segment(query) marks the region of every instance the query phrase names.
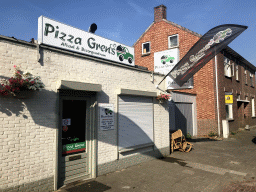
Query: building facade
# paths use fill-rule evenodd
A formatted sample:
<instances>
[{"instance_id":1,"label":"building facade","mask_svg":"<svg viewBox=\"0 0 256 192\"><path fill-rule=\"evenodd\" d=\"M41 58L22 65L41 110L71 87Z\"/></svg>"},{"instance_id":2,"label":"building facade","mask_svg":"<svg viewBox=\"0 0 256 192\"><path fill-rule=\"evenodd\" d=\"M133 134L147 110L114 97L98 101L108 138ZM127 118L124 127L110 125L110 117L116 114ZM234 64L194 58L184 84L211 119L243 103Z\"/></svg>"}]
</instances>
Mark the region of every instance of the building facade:
<instances>
[{"instance_id":1,"label":"building facade","mask_svg":"<svg viewBox=\"0 0 256 192\"><path fill-rule=\"evenodd\" d=\"M119 62L103 59L97 56L104 47L95 52L93 56L34 42L28 42L0 35L0 77L9 79L14 71L14 64L23 71L28 71L34 75L40 76L46 87L41 91L33 91L26 99L12 96L0 96L0 169L1 173L0 186L1 191L53 191L68 183L80 180L94 178L100 175L122 169L155 158L170 154L169 141L169 119L167 103L160 104L156 99L158 93L152 80L152 73L137 66L123 64ZM164 75L154 74L154 78L158 83ZM95 41L100 37L94 36Z\"/></svg>"},{"instance_id":2,"label":"building facade","mask_svg":"<svg viewBox=\"0 0 256 192\"><path fill-rule=\"evenodd\" d=\"M216 57L209 62L193 76L193 81L192 86L179 88L170 89L166 86L168 91L172 92L173 98L170 104L170 129L182 129L184 134L198 135L199 136L207 135L211 132L217 133L222 135L222 120L227 120L229 125L230 131L235 131L248 125L252 126L256 124L255 113L255 90L254 86L255 82L255 67L245 59L229 47L225 47ZM163 4L154 8L154 21L146 30L134 44L135 52L135 61L137 65L148 67L149 70L154 71L158 68L166 66L168 62L172 63L175 57L164 55L160 58L162 63L156 65L156 57L161 53L166 54L174 52L178 54L178 60L185 56L192 46L200 39L201 35L170 21L166 20L166 8ZM231 94L233 97L232 103L225 103L225 95Z\"/></svg>"}]
</instances>

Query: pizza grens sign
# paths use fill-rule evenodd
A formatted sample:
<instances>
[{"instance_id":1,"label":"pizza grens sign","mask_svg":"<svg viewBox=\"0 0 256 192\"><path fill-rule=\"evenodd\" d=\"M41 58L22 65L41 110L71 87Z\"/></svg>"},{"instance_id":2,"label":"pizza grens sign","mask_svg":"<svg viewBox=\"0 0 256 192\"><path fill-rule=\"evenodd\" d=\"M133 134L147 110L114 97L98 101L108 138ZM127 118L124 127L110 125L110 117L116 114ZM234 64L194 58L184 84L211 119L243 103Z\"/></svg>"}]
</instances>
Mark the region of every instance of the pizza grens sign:
<instances>
[{"instance_id":1,"label":"pizza grens sign","mask_svg":"<svg viewBox=\"0 0 256 192\"><path fill-rule=\"evenodd\" d=\"M93 34L70 26L64 24L48 18L41 16L38 20L38 39L39 43L47 44L53 46L73 51L106 59L118 62L129 65L134 65L134 48L112 41Z\"/></svg>"}]
</instances>

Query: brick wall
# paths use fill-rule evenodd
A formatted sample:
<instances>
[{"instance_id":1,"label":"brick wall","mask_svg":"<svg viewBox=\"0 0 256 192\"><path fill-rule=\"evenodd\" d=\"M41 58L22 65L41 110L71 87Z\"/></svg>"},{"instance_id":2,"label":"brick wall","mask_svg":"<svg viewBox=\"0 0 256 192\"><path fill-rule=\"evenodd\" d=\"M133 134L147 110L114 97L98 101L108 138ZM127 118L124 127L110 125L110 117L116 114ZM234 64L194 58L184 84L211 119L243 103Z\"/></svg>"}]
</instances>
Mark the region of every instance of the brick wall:
<instances>
[{"instance_id":1,"label":"brick wall","mask_svg":"<svg viewBox=\"0 0 256 192\"><path fill-rule=\"evenodd\" d=\"M154 53L156 52L163 51L168 49L168 36L178 34L179 38L179 57L181 60L189 50L200 38L198 34L191 32L184 28L166 20L162 20L162 21L155 23L149 28L147 32L143 34L141 38L136 42L134 46L135 50L135 59L136 65L144 66L153 71L154 69ZM196 102L197 104L198 134L199 135L205 135L212 131L217 131L217 127L216 119L217 121L216 111L215 82L215 73L214 60L211 60L200 70L194 75L194 89L179 90L179 92L183 92L187 93L196 94L197 96ZM151 41L151 53L146 55L142 55L142 43ZM206 119L209 123L205 124Z\"/></svg>"},{"instance_id":2,"label":"brick wall","mask_svg":"<svg viewBox=\"0 0 256 192\"><path fill-rule=\"evenodd\" d=\"M254 74L253 75L253 81L255 86L255 72L243 63L237 61L236 59L226 52L222 51L218 58L219 94L220 111L221 119L226 119L225 98L225 92L233 92L233 120L229 121L229 127L230 131L235 131L239 128L244 128L246 124L252 126L256 124L256 118L252 118L252 106L251 99L255 97L255 87L252 86L250 80L250 73ZM238 64L238 82L236 79L236 71L234 68L234 76L228 77L224 75L224 56L230 59L231 63L235 63ZM237 102L238 94L240 94L240 99L244 101L246 96L248 97L249 103L241 102ZM247 69L247 85L245 82L245 78L244 73ZM231 71L232 73L232 68Z\"/></svg>"},{"instance_id":3,"label":"brick wall","mask_svg":"<svg viewBox=\"0 0 256 192\"><path fill-rule=\"evenodd\" d=\"M97 84L102 84L102 92L97 93L97 99L98 103L114 103L115 113L117 109L117 100L116 89L121 88L148 91L157 91L154 84L151 81L151 73L139 70L129 68L125 68L109 62L109 64L101 60L96 61L85 57L80 57L66 53L55 52L51 49L40 49L41 61L38 63L38 51L36 46L28 43L22 44L1 37L0 42L0 77L11 77L14 71L13 65L20 66L21 70L30 72L41 77L46 86L44 90L38 92L31 98L22 100L10 97L4 98L0 98L0 168L1 175L0 184L0 189L5 189L5 191L30 191L33 189L44 192L53 190L56 165L56 135L58 131L57 122L58 124L57 92L56 87L57 81L62 80L74 81ZM164 105L160 105L154 98L154 137L156 149L167 155L169 152L169 118L168 111ZM120 163L117 160L117 127L110 131L104 131L98 130L97 163L98 166L108 163L115 162ZM138 163L137 161L130 161L121 167L126 167ZM155 75L156 84L163 78L159 75ZM136 153L136 158L140 157L140 153ZM108 171L114 171L114 168L109 168Z\"/></svg>"},{"instance_id":4,"label":"brick wall","mask_svg":"<svg viewBox=\"0 0 256 192\"><path fill-rule=\"evenodd\" d=\"M178 34L179 42L179 58L182 59L189 50L199 39L200 35L174 23L166 20L162 17L158 18L159 12L162 13L162 10L157 7L155 9L155 17L157 16L158 20L154 22L138 40L134 45L135 51L135 64L147 67L150 70L154 71L154 53L161 51L168 50L168 36ZM220 113L220 120L226 119L225 98L225 92L233 92L235 102L233 106L234 116L234 120L229 122L230 130L234 131L247 125L254 125L256 122L256 118L251 117L252 112L251 99L255 97L255 88L250 86L250 81L249 72L255 73L252 69L243 63L239 63L239 81L236 81L235 76L231 78L224 77L224 64L223 53L219 53L217 56L218 64L218 85ZM217 113L216 87L215 64L215 59L213 59L209 62L193 76L194 80L194 89L179 90L177 91L187 93L196 94L198 130L198 135L207 135L211 131L218 132ZM146 42L150 42L151 46L150 54L142 54L142 43ZM236 102L238 92L241 92L241 99L245 99L246 94L250 102L249 104ZM248 84L245 85L244 73L245 67L248 71L247 78ZM231 62L235 62L235 58L229 55ZM255 74L253 80L255 86ZM220 121L220 128L223 125ZM158 11L156 16L156 10ZM222 127L221 131L222 134Z\"/></svg>"}]
</instances>

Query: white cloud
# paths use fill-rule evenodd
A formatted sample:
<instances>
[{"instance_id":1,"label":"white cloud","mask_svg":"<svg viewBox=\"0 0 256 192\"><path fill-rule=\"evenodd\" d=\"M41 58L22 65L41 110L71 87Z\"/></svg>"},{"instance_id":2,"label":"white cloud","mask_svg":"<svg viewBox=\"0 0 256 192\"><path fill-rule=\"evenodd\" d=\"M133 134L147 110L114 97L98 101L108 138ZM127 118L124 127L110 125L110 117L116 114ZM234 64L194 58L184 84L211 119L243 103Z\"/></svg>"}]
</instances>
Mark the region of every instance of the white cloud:
<instances>
[{"instance_id":1,"label":"white cloud","mask_svg":"<svg viewBox=\"0 0 256 192\"><path fill-rule=\"evenodd\" d=\"M132 1L128 1L128 3L138 14L146 16L150 16L151 18L152 14L152 13L146 10L142 7L141 7L133 2Z\"/></svg>"}]
</instances>

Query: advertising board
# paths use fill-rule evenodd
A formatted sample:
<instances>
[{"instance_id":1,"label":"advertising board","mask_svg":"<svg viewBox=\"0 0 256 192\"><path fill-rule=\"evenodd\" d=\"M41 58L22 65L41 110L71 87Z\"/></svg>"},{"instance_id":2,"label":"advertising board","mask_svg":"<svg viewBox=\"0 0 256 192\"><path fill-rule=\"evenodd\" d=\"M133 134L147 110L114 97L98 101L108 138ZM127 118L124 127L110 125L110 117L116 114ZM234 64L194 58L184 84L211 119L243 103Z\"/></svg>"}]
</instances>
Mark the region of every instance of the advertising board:
<instances>
[{"instance_id":1,"label":"advertising board","mask_svg":"<svg viewBox=\"0 0 256 192\"><path fill-rule=\"evenodd\" d=\"M114 106L113 104L103 103L99 103L99 114L100 128L101 130L105 130L105 131L109 130L113 130L114 128Z\"/></svg>"},{"instance_id":2,"label":"advertising board","mask_svg":"<svg viewBox=\"0 0 256 192\"><path fill-rule=\"evenodd\" d=\"M118 62L124 64L134 66L134 48L119 43L96 35L62 23L48 18L41 15L38 19L38 42L44 44L50 45L56 47L88 55L105 59Z\"/></svg>"},{"instance_id":3,"label":"advertising board","mask_svg":"<svg viewBox=\"0 0 256 192\"><path fill-rule=\"evenodd\" d=\"M155 52L154 55L154 72L157 72L162 74L167 75L169 71L171 71L176 64L178 63L179 59L179 50L178 48L174 48L174 49L167 50L159 52ZM168 75L166 78L166 89L176 89L193 88L193 77L190 79L181 87L170 77Z\"/></svg>"}]
</instances>

